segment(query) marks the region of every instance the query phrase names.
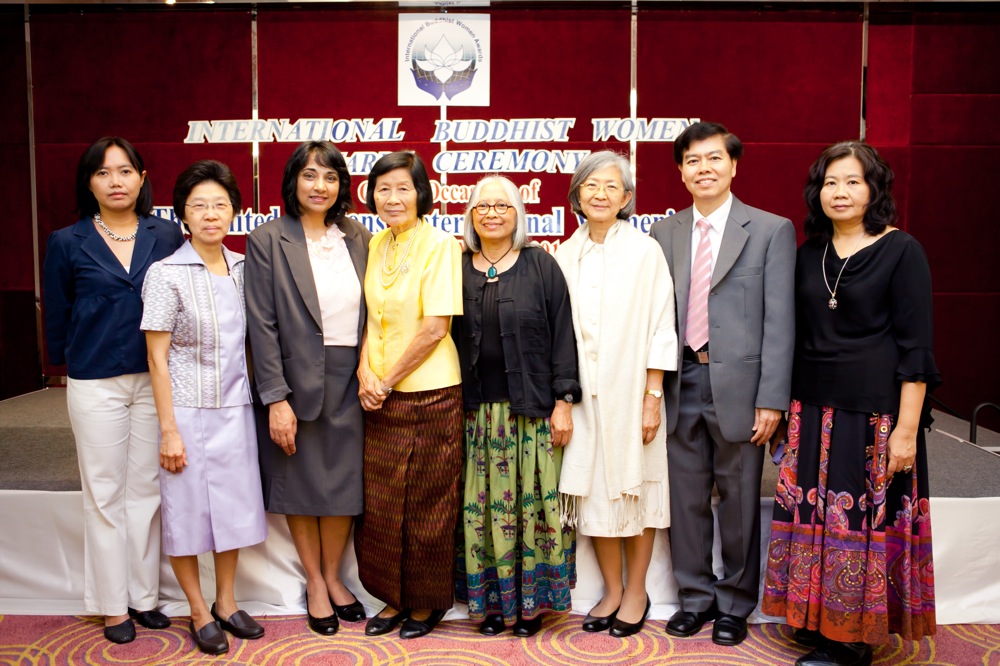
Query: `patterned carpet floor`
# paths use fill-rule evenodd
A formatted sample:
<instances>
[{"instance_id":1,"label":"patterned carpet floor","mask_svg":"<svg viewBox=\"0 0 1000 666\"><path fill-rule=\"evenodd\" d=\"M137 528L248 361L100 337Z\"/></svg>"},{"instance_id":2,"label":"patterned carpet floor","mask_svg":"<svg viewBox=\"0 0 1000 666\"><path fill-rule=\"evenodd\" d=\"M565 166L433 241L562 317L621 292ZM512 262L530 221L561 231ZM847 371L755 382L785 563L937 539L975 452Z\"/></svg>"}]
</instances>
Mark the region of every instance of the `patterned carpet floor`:
<instances>
[{"instance_id":1,"label":"patterned carpet floor","mask_svg":"<svg viewBox=\"0 0 1000 666\"><path fill-rule=\"evenodd\" d=\"M606 634L589 634L580 630L581 616L547 619L544 630L531 639L518 639L507 633L497 637L482 637L470 621L444 622L427 637L402 642L395 633L376 638L365 637L362 624L344 624L334 637L321 637L308 631L301 616L277 616L260 619L267 632L263 639L255 641L231 640L229 653L215 658L199 653L187 629L187 618L175 618L172 628L156 632L139 627L137 640L128 645L112 645L103 639L101 622L92 617L0 615L0 664L21 666L79 664L106 666L165 664L301 665L476 666L577 666L582 664L701 666L788 665L806 651L791 641L789 628L775 624L751 625L748 640L733 649L712 644L710 624L692 639L677 639L663 633L664 621L650 621L639 635L617 640ZM1000 666L1000 625L955 625L939 627L936 637L918 642L900 642L897 637L875 652L876 664L883 666L911 664L942 666Z\"/></svg>"}]
</instances>

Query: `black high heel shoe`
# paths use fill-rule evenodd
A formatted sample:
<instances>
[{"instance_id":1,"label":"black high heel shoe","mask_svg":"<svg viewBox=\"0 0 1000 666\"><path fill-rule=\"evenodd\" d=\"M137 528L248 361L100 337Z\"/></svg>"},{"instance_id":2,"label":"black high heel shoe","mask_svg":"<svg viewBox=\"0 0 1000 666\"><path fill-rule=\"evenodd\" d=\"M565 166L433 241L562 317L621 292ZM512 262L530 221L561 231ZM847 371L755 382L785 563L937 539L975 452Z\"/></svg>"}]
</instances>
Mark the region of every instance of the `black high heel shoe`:
<instances>
[{"instance_id":1,"label":"black high heel shoe","mask_svg":"<svg viewBox=\"0 0 1000 666\"><path fill-rule=\"evenodd\" d=\"M587 632L594 633L607 631L615 620L620 607L607 616L601 617L594 616L590 613L587 614L582 625L582 629Z\"/></svg>"},{"instance_id":2,"label":"black high heel shoe","mask_svg":"<svg viewBox=\"0 0 1000 666\"><path fill-rule=\"evenodd\" d=\"M337 633L339 629L339 621L336 612L328 617L320 618L316 618L309 613L308 606L308 592L305 599L307 610L307 625L313 631L321 635L331 636Z\"/></svg>"},{"instance_id":3,"label":"black high heel shoe","mask_svg":"<svg viewBox=\"0 0 1000 666\"><path fill-rule=\"evenodd\" d=\"M350 593L356 598L352 603L345 605L339 605L335 603L331 595L330 600L335 612L339 619L348 622L359 622L366 619L366 612L363 605L352 592Z\"/></svg>"},{"instance_id":4,"label":"black high heel shoe","mask_svg":"<svg viewBox=\"0 0 1000 666\"><path fill-rule=\"evenodd\" d=\"M636 634L641 630L648 615L651 605L651 601L647 593L647 603L643 614L639 621L634 623L626 623L616 618L610 629L610 635L621 638L630 636Z\"/></svg>"}]
</instances>

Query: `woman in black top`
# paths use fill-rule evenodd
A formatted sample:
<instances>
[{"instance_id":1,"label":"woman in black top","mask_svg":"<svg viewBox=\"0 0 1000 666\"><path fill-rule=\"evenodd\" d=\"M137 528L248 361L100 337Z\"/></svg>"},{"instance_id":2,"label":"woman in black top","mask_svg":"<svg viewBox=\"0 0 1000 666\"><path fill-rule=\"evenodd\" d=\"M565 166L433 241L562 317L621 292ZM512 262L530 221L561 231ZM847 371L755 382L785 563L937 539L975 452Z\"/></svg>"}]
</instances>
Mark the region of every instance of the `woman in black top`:
<instances>
[{"instance_id":1,"label":"woman in black top","mask_svg":"<svg viewBox=\"0 0 1000 666\"><path fill-rule=\"evenodd\" d=\"M812 166L804 194L810 211L805 224L808 241L799 249L796 270L796 312L797 340L788 431L777 484L763 606L766 614L786 617L798 642L816 648L795 663L799 666L872 663L872 646L885 643L890 632L915 641L935 633L932 555L924 429L928 424L925 393L941 381L932 354L932 294L927 258L916 239L895 227L896 211L891 192L894 175L885 160L870 146L853 140L828 147Z\"/></svg>"},{"instance_id":2,"label":"woman in black top","mask_svg":"<svg viewBox=\"0 0 1000 666\"><path fill-rule=\"evenodd\" d=\"M467 250L463 257L464 313L453 328L459 351L466 414L463 516L464 540L460 541L456 597L468 603L470 619L482 621L479 632L494 636L513 624L513 634L528 638L539 631L543 612L568 612L571 607L570 589L575 583L575 531L561 525L558 486L563 447L572 433L571 407L581 394L569 296L565 280L554 258L540 247L527 245L525 208L517 187L505 177L488 175L475 186L466 211L464 236Z\"/></svg>"}]
</instances>

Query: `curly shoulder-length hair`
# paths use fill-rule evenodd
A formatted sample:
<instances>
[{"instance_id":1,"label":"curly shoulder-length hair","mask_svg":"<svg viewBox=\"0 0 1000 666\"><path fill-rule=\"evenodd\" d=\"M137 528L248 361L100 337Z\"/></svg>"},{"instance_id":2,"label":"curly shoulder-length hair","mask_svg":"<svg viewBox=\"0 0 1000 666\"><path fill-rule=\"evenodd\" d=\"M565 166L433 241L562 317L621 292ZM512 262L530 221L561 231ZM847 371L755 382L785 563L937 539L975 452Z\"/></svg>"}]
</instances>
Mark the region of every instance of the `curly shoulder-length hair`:
<instances>
[{"instance_id":1,"label":"curly shoulder-length hair","mask_svg":"<svg viewBox=\"0 0 1000 666\"><path fill-rule=\"evenodd\" d=\"M811 241L826 242L832 237L833 229L832 221L823 211L820 196L827 170L834 161L854 156L862 165L865 181L869 188L869 202L864 213L863 222L865 233L874 236L882 233L886 226L894 224L897 218L896 204L891 192L895 176L887 161L869 144L859 141L846 141L828 146L810 168L803 194L808 210L804 225L806 237Z\"/></svg>"}]
</instances>

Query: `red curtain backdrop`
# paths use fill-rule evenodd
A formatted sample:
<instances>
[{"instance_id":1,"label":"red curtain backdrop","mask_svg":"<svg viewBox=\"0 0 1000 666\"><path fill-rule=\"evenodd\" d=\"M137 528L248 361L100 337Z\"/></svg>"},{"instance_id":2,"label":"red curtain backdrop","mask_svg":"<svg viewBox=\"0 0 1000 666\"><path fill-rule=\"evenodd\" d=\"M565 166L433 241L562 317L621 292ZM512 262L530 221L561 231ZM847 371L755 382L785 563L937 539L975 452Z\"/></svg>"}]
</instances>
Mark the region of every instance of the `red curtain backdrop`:
<instances>
[{"instance_id":1,"label":"red curtain backdrop","mask_svg":"<svg viewBox=\"0 0 1000 666\"><path fill-rule=\"evenodd\" d=\"M637 117L642 118L696 118L724 122L747 146L733 189L747 203L793 218L800 231L805 209L800 194L808 166L828 143L860 136L863 116L868 140L883 152L896 171L901 226L922 241L930 259L935 287L936 353L946 380L937 396L966 415L978 401L1000 399L1000 351L993 341L1000 314L1000 275L994 258L1000 232L985 208L1000 167L1000 58L1000 10L994 4L871 4L866 66L862 5L642 3L637 14ZM72 223L74 166L83 148L102 135L119 134L134 142L146 159L156 205L168 205L175 176L193 160L212 157L233 168L248 205L255 200L251 144L183 144L189 121L252 118L252 15L246 8L32 7L30 21L39 252L49 232ZM596 150L606 147L627 153L628 143L594 141L591 118L630 116L631 16L629 9L602 3L564 3L533 9L519 4L481 9L491 16L491 106L447 108L447 119L577 118L565 143L448 144L449 150L494 149ZM380 5L299 7L257 6L259 118L402 118L403 142L344 142L343 152L415 149L430 166L441 145L431 142L439 107L399 107L396 102L397 8ZM0 183L8 213L0 265L1 306L16 309L14 317L0 310L0 381L17 356L34 355L34 262L32 242L27 86L23 8L0 10L0 89L6 102L0 106ZM690 204L672 158L672 143L637 144L637 213L661 214ZM259 213L281 205L280 176L294 143L264 143L259 154ZM538 178L541 202L528 206L530 214L565 207L567 236L577 227L565 201L570 173L510 174L519 185ZM473 184L482 174L447 174L448 184ZM440 212L461 213L461 203L438 204ZM245 241L237 235L226 242L240 252ZM355 195L364 175L352 177Z\"/></svg>"}]
</instances>

